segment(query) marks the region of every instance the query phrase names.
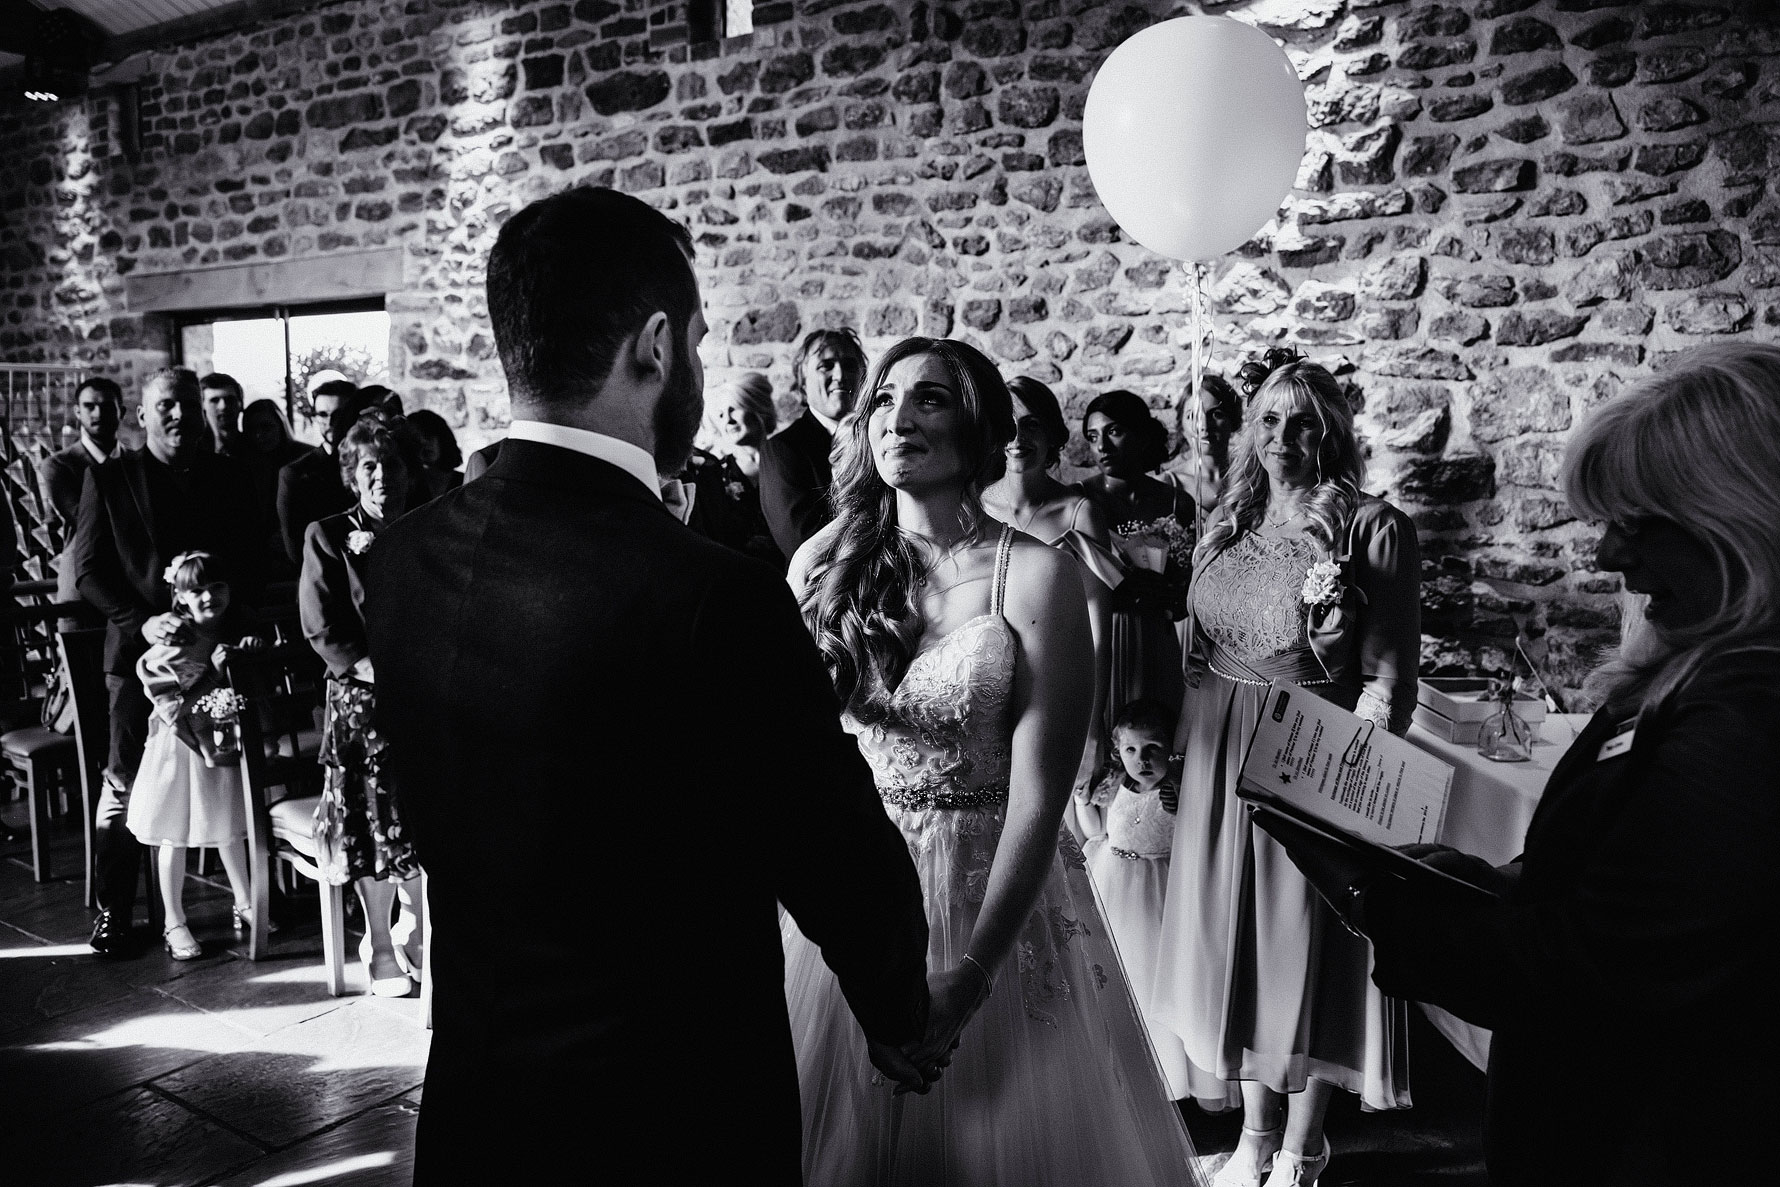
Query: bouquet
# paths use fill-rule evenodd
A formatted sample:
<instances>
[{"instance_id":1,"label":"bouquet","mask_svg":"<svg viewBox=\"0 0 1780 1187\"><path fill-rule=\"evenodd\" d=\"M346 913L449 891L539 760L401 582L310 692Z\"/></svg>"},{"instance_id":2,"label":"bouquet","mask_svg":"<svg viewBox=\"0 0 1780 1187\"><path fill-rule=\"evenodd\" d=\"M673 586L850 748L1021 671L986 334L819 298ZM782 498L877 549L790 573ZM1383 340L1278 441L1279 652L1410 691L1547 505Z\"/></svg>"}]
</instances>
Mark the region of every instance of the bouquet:
<instances>
[{"instance_id":1,"label":"bouquet","mask_svg":"<svg viewBox=\"0 0 1780 1187\"><path fill-rule=\"evenodd\" d=\"M1121 558L1131 570L1120 590L1129 602L1138 605L1152 605L1177 621L1184 617L1195 542L1192 530L1170 516L1146 522L1133 520L1120 525L1114 530L1114 544Z\"/></svg>"},{"instance_id":2,"label":"bouquet","mask_svg":"<svg viewBox=\"0 0 1780 1187\"><path fill-rule=\"evenodd\" d=\"M194 715L205 719L209 727L199 730L200 753L207 767L239 765L241 746L239 723L241 714L246 710L246 700L232 687L219 687L207 692L196 701Z\"/></svg>"}]
</instances>

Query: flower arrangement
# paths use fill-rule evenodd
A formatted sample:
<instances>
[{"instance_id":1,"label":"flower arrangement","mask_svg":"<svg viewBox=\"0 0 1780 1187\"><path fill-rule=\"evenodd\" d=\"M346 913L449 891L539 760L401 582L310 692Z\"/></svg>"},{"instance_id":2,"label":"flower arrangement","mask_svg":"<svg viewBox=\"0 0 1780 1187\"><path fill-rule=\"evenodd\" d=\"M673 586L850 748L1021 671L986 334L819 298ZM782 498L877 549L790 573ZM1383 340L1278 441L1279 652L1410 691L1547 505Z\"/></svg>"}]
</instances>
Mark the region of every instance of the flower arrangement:
<instances>
[{"instance_id":1,"label":"flower arrangement","mask_svg":"<svg viewBox=\"0 0 1780 1187\"><path fill-rule=\"evenodd\" d=\"M1191 566L1195 541L1192 531L1172 517L1163 517L1147 522L1132 520L1120 525L1116 529L1120 552L1140 567L1153 572L1163 572L1170 563L1179 566Z\"/></svg>"},{"instance_id":2,"label":"flower arrangement","mask_svg":"<svg viewBox=\"0 0 1780 1187\"><path fill-rule=\"evenodd\" d=\"M1335 561L1319 561L1311 566L1307 572L1301 591L1301 602L1313 606L1333 606L1340 602L1346 591L1341 581L1342 572L1340 564Z\"/></svg>"},{"instance_id":3,"label":"flower arrangement","mask_svg":"<svg viewBox=\"0 0 1780 1187\"><path fill-rule=\"evenodd\" d=\"M213 722L220 724L238 721L241 713L246 707L246 700L232 688L222 687L210 691L201 696L196 703L197 709Z\"/></svg>"},{"instance_id":4,"label":"flower arrangement","mask_svg":"<svg viewBox=\"0 0 1780 1187\"><path fill-rule=\"evenodd\" d=\"M191 556L191 552L182 552L174 557L163 571L162 581L170 586L174 584L178 571Z\"/></svg>"},{"instance_id":5,"label":"flower arrangement","mask_svg":"<svg viewBox=\"0 0 1780 1187\"><path fill-rule=\"evenodd\" d=\"M374 533L366 530L353 530L348 535L346 543L348 550L355 555L362 555L371 547L375 539Z\"/></svg>"}]
</instances>

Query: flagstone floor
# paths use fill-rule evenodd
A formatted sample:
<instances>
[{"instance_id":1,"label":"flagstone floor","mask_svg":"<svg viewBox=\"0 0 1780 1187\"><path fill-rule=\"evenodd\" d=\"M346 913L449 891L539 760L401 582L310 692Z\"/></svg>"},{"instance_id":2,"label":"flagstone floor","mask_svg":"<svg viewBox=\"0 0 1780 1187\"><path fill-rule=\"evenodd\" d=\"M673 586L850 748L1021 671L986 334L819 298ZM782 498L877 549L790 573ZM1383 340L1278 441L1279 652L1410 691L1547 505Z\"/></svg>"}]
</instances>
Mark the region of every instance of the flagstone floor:
<instances>
[{"instance_id":1,"label":"flagstone floor","mask_svg":"<svg viewBox=\"0 0 1780 1187\"><path fill-rule=\"evenodd\" d=\"M371 999L356 959L349 960L347 997L326 994L313 900L293 899L268 961L251 962L228 926L228 893L220 875L188 882L187 911L206 954L196 962L173 962L158 945L130 961L99 961L86 947L91 912L83 908L78 835L56 833L56 880L34 883L26 841L0 845L0 1182L28 1187L103 1187L132 1185L380 1187L408 1183L429 1033L420 1025L419 999ZM1414 1110L1364 1115L1350 1097L1338 1096L1328 1123L1335 1156L1324 1186L1484 1185L1477 1129L1483 1079L1413 1013ZM1235 1116L1205 1117L1189 1106L1186 1116L1207 1175L1221 1165L1239 1134ZM0 819L18 833L27 829L22 803L0 801Z\"/></svg>"}]
</instances>

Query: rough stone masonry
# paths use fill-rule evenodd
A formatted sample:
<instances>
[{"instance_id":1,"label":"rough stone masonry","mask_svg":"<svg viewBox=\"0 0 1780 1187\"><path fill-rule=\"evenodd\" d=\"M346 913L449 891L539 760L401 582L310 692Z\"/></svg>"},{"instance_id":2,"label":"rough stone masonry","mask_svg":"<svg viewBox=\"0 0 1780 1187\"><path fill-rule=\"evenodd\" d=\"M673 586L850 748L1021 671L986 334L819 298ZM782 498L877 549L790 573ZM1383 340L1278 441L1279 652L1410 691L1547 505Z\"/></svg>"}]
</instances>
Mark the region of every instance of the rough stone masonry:
<instances>
[{"instance_id":1,"label":"rough stone masonry","mask_svg":"<svg viewBox=\"0 0 1780 1187\"><path fill-rule=\"evenodd\" d=\"M406 252L406 290L389 294L392 380L414 405L438 408L473 445L498 434L508 410L482 297L483 259L507 214L571 184L615 185L669 210L693 227L712 325L711 370L765 369L783 390L792 343L813 326L855 325L872 349L906 333L952 334L1055 386L1073 411L1100 389L1129 386L1165 407L1182 391L1188 366L1188 273L1126 241L1097 202L1083 162L1080 119L1089 81L1111 47L1154 20L1199 11L1253 21L1283 41L1307 84L1313 128L1303 169L1277 220L1209 270L1219 371L1266 343L1297 344L1356 385L1374 489L1412 510L1423 537L1426 671L1503 670L1518 619L1549 629L1556 666L1571 685L1617 633L1617 578L1591 569L1594 529L1573 520L1556 485L1562 447L1579 416L1680 349L1725 335L1780 336L1780 206L1768 183L1780 155L1780 6L1761 0L1669 4L1601 0L1242 0L1226 3L807 0L758 4L753 35L691 47L672 34L684 7L655 0L498 3L354 0L156 53L141 92L142 154L123 155L117 105L103 96L45 109L9 96L0 124L0 359L80 362L125 379L166 359L168 327L126 308L124 276L400 245Z\"/></svg>"}]
</instances>

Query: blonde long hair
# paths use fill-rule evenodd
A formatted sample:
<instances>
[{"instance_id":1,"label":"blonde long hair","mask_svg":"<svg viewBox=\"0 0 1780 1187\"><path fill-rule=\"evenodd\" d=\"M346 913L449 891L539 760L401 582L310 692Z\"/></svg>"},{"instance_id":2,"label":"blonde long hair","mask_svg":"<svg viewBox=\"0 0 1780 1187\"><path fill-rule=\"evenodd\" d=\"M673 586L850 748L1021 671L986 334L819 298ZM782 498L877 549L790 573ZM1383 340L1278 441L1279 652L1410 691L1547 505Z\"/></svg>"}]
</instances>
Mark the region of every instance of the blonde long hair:
<instances>
[{"instance_id":1,"label":"blonde long hair","mask_svg":"<svg viewBox=\"0 0 1780 1187\"><path fill-rule=\"evenodd\" d=\"M1562 482L1571 506L1581 515L1610 522L1650 516L1676 523L1710 552L1723 592L1720 604L1703 620L1687 627L1666 627L1629 612L1620 656L1590 678L1589 689L1623 705L1654 706L1686 684L1706 661L1740 653L1780 652L1780 347L1754 343L1725 343L1697 347L1597 410L1576 433L1567 450Z\"/></svg>"},{"instance_id":2,"label":"blonde long hair","mask_svg":"<svg viewBox=\"0 0 1780 1187\"><path fill-rule=\"evenodd\" d=\"M1327 369L1286 348L1269 349L1260 362L1244 365L1241 375L1250 400L1230 450L1229 466L1220 501L1195 555L1196 568L1229 547L1263 520L1271 486L1259 454L1265 429L1261 422L1265 412L1302 403L1317 417L1322 433L1315 458L1317 482L1300 506L1311 534L1332 552L1338 551L1352 516L1361 499L1364 465L1355 433L1352 409L1336 380Z\"/></svg>"}]
</instances>

